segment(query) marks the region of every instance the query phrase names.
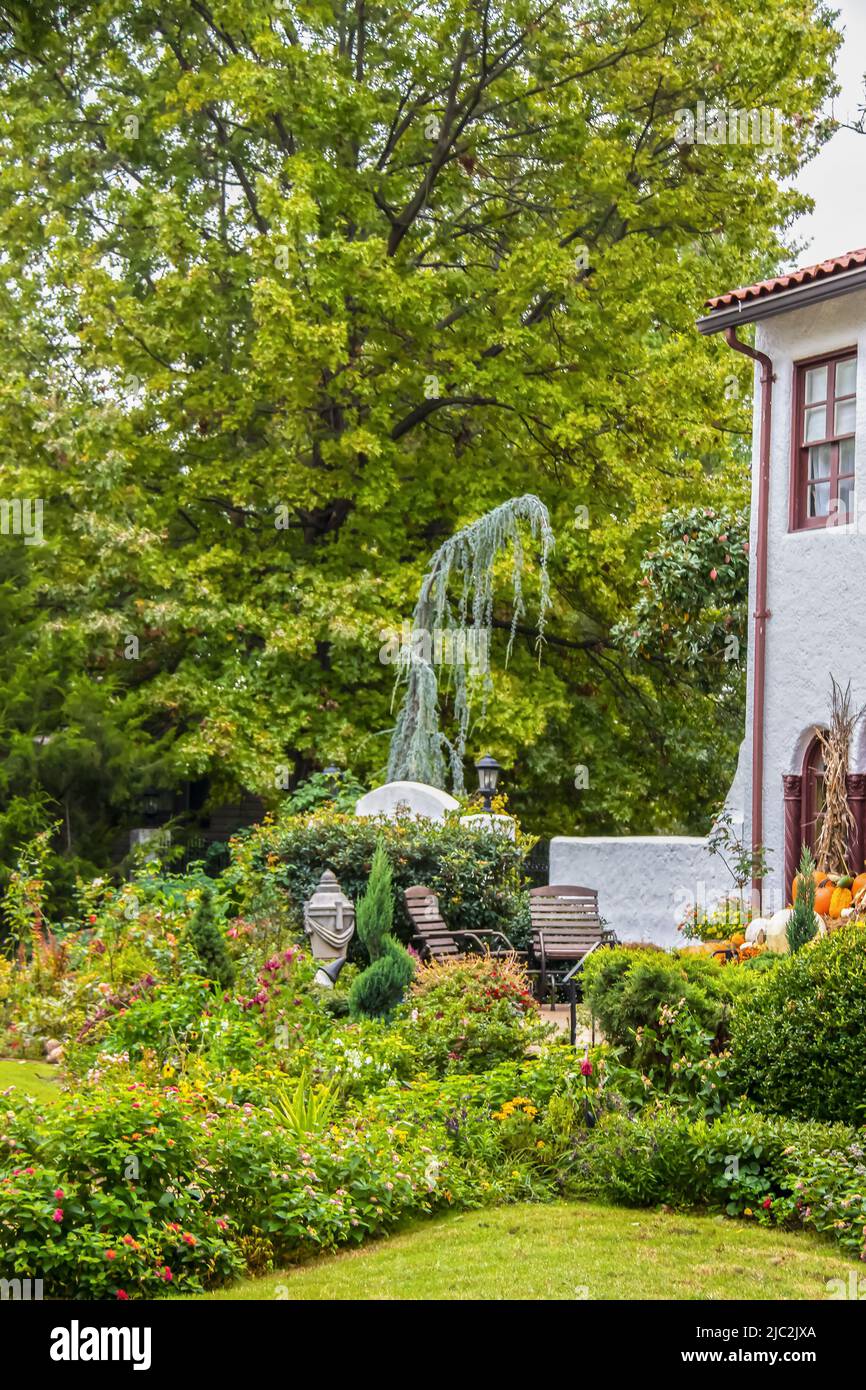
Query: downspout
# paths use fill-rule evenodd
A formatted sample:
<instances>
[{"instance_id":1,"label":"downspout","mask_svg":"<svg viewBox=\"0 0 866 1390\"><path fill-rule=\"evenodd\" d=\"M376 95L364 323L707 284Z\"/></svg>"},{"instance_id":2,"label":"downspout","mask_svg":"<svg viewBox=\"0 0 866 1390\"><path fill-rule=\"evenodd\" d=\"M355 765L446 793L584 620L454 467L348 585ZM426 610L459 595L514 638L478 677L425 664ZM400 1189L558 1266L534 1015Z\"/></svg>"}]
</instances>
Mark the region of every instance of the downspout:
<instances>
[{"instance_id":1,"label":"downspout","mask_svg":"<svg viewBox=\"0 0 866 1390\"><path fill-rule=\"evenodd\" d=\"M754 623L754 664L753 673L751 839L754 866L763 843L764 724L766 652L766 624L771 615L767 608L767 560L772 401L774 374L771 358L738 339L735 327L725 329L726 340L731 348L744 354L761 364L762 412L761 417L756 555L756 575ZM752 896L754 909L760 912L762 887L760 878L752 874Z\"/></svg>"}]
</instances>

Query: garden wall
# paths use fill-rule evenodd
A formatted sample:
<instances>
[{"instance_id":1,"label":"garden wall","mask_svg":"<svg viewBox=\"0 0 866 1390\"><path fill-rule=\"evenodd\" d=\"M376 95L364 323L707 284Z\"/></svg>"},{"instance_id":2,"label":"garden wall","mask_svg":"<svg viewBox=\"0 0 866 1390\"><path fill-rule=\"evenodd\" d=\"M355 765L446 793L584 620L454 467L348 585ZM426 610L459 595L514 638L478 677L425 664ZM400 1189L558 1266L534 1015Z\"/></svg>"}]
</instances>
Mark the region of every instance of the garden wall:
<instances>
[{"instance_id":1,"label":"garden wall","mask_svg":"<svg viewBox=\"0 0 866 1390\"><path fill-rule=\"evenodd\" d=\"M555 837L551 840L549 882L586 886L598 889L600 913L622 941L648 941L664 946L682 944L683 939L676 929L688 908L695 902L710 904L731 890L732 882L722 862L708 853L705 838L648 836L644 837Z\"/></svg>"}]
</instances>

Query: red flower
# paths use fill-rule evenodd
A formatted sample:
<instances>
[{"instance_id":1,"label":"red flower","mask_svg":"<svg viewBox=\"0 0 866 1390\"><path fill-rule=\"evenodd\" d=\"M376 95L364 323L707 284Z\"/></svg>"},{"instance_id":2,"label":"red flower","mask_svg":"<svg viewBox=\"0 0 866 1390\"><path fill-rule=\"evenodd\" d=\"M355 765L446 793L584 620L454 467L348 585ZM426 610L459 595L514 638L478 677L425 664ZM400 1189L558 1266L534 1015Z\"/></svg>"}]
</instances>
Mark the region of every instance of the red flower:
<instances>
[{"instance_id":1,"label":"red flower","mask_svg":"<svg viewBox=\"0 0 866 1390\"><path fill-rule=\"evenodd\" d=\"M56 1200L62 1201L64 1197L64 1192L60 1187L54 1191L53 1195Z\"/></svg>"},{"instance_id":2,"label":"red flower","mask_svg":"<svg viewBox=\"0 0 866 1390\"><path fill-rule=\"evenodd\" d=\"M110 1260L114 1260L116 1257L116 1252L112 1249L107 1250L105 1255L106 1259Z\"/></svg>"},{"instance_id":3,"label":"red flower","mask_svg":"<svg viewBox=\"0 0 866 1390\"><path fill-rule=\"evenodd\" d=\"M129 1301L129 1296L124 1289L119 1288L116 1292L116 1298L121 1301Z\"/></svg>"},{"instance_id":4,"label":"red flower","mask_svg":"<svg viewBox=\"0 0 866 1390\"><path fill-rule=\"evenodd\" d=\"M591 1076L593 1070L591 1061L586 1057L581 1064L581 1074L586 1077Z\"/></svg>"},{"instance_id":5,"label":"red flower","mask_svg":"<svg viewBox=\"0 0 866 1390\"><path fill-rule=\"evenodd\" d=\"M769 1196L767 1196L762 1203L762 1207L766 1210L772 1207L772 1198Z\"/></svg>"},{"instance_id":6,"label":"red flower","mask_svg":"<svg viewBox=\"0 0 866 1390\"><path fill-rule=\"evenodd\" d=\"M164 1282L171 1282L173 1278L172 1272L168 1266L165 1266L161 1276Z\"/></svg>"},{"instance_id":7,"label":"red flower","mask_svg":"<svg viewBox=\"0 0 866 1390\"><path fill-rule=\"evenodd\" d=\"M63 1220L64 1214L62 1209L58 1207L54 1210L52 1219L56 1222L60 1222Z\"/></svg>"}]
</instances>

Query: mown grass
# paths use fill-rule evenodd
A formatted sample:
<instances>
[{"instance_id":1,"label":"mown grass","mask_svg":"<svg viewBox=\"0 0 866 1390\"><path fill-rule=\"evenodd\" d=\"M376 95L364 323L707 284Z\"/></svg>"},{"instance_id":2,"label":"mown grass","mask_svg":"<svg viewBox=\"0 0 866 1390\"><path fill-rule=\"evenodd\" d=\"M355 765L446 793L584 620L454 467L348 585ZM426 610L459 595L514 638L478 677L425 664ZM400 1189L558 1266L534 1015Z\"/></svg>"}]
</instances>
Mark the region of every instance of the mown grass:
<instances>
[{"instance_id":1,"label":"mown grass","mask_svg":"<svg viewBox=\"0 0 866 1390\"><path fill-rule=\"evenodd\" d=\"M43 1102L54 1103L62 1097L56 1068L42 1062L10 1059L0 1059L0 1092L14 1085L19 1092L30 1095Z\"/></svg>"},{"instance_id":2,"label":"mown grass","mask_svg":"<svg viewBox=\"0 0 866 1390\"><path fill-rule=\"evenodd\" d=\"M359 1249L239 1283L206 1297L235 1300L576 1300L691 1300L714 1299L803 1300L827 1298L827 1280L845 1279L854 1265L827 1241L802 1233L789 1234L719 1217L633 1210L588 1203L524 1205L443 1216Z\"/></svg>"}]
</instances>

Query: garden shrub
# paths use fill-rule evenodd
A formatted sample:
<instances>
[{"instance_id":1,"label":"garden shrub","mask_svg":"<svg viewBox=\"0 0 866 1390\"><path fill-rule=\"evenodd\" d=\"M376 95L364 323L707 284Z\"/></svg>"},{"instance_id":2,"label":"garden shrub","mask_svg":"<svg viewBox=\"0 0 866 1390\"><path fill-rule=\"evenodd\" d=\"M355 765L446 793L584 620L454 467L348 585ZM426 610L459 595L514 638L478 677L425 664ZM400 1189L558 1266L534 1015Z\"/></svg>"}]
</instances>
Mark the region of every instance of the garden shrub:
<instances>
[{"instance_id":1,"label":"garden shrub","mask_svg":"<svg viewBox=\"0 0 866 1390\"><path fill-rule=\"evenodd\" d=\"M732 1110L716 1120L695 1119L664 1105L635 1116L614 1112L604 1115L597 1127L578 1133L571 1160L564 1168L568 1190L572 1195L600 1197L625 1205L649 1206L661 1203L685 1207L704 1206L769 1224L798 1225L829 1233L851 1252L866 1258L866 1168L863 1161L866 1135L848 1126L765 1116L747 1109Z\"/></svg>"},{"instance_id":2,"label":"garden shrub","mask_svg":"<svg viewBox=\"0 0 866 1390\"><path fill-rule=\"evenodd\" d=\"M280 899L289 906L296 925L301 926L303 903L312 895L325 868L332 868L346 894L357 902L365 890L377 841L383 841L393 873L394 934L406 944L415 930L405 908L402 891L414 885L427 885L438 895L443 918L456 929L505 931L517 948L524 945L529 926L524 889L524 859L533 840L519 833L514 841L500 834L475 831L468 833L456 814L439 823L409 816L386 820L353 817L327 806L308 815L280 814L276 820L266 816L262 824L232 840L232 861L221 879L241 913L274 908Z\"/></svg>"},{"instance_id":3,"label":"garden shrub","mask_svg":"<svg viewBox=\"0 0 866 1390\"><path fill-rule=\"evenodd\" d=\"M761 1109L812 1118L862 1123L866 1112L866 926L854 922L808 944L794 955L783 958L775 970L760 979L757 991L738 1002L732 1018L731 1038L734 1061L743 1086Z\"/></svg>"},{"instance_id":4,"label":"garden shrub","mask_svg":"<svg viewBox=\"0 0 866 1390\"><path fill-rule=\"evenodd\" d=\"M587 960L582 973L584 997L598 1020L606 1039L621 1049L624 1060L631 1064L637 1061L642 1049L638 1030L658 1027L660 1008L684 1009L697 1027L708 1033L716 1048L725 1042L727 1017L734 997L744 992L751 992L753 977L739 977L739 967L723 966L705 957L676 955L617 947L596 952ZM645 1045L643 1060L662 1066L665 1060L660 1051L647 1058Z\"/></svg>"},{"instance_id":5,"label":"garden shrub","mask_svg":"<svg viewBox=\"0 0 866 1390\"><path fill-rule=\"evenodd\" d=\"M234 967L223 936L215 917L213 888L209 884L202 887L199 899L188 928L188 940L197 958L204 976L224 989L228 989L234 980Z\"/></svg>"},{"instance_id":6,"label":"garden shrub","mask_svg":"<svg viewBox=\"0 0 866 1390\"><path fill-rule=\"evenodd\" d=\"M375 1017L389 1015L401 1000L414 974L414 964L406 949L391 936L393 917L392 873L384 845L380 838L375 850L367 888L357 907L356 916L357 932L366 948L371 964L354 981L349 994L349 1010L353 1017Z\"/></svg>"},{"instance_id":7,"label":"garden shrub","mask_svg":"<svg viewBox=\"0 0 866 1390\"><path fill-rule=\"evenodd\" d=\"M410 1037L421 1067L438 1073L485 1071L505 1060L521 1058L539 1029L532 1030L539 1014L525 969L513 957L497 958L487 955L469 955L421 965L417 972L403 1011L403 1028Z\"/></svg>"}]
</instances>

